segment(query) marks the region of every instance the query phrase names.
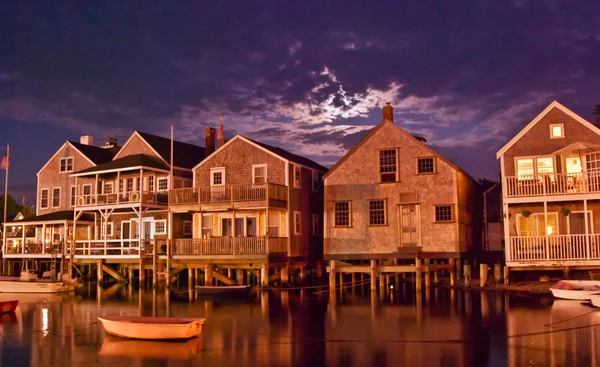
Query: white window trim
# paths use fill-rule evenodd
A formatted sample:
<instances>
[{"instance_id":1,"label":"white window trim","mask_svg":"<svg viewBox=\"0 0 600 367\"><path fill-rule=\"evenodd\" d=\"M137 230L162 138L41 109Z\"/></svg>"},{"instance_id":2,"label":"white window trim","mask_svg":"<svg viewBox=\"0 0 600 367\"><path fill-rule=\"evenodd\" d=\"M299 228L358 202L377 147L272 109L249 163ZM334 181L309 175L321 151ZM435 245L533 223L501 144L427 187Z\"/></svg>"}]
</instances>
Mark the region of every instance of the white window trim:
<instances>
[{"instance_id":1,"label":"white window trim","mask_svg":"<svg viewBox=\"0 0 600 367\"><path fill-rule=\"evenodd\" d=\"M551 174L541 174L544 175L556 175L557 173L556 157L551 155L539 155L535 156L519 156L514 158L514 175L515 177L519 177L518 172L518 160L529 159L533 159L533 166L534 172L532 177L537 178L539 174L538 175L537 159L540 158L552 158L553 162L553 168L554 172Z\"/></svg>"},{"instance_id":2,"label":"white window trim","mask_svg":"<svg viewBox=\"0 0 600 367\"><path fill-rule=\"evenodd\" d=\"M211 237L215 235L214 220L214 214L212 213L208 213L210 214L202 213L204 214L200 214L201 225L199 226L200 228L200 236L204 236L203 232L210 229L211 233ZM205 227L205 223L210 223L210 227ZM205 217L207 217L210 216L210 220L205 220Z\"/></svg>"},{"instance_id":3,"label":"white window trim","mask_svg":"<svg viewBox=\"0 0 600 367\"><path fill-rule=\"evenodd\" d=\"M333 201L332 220L332 226L335 228L347 228L352 227L352 201L348 200L335 200L337 201ZM339 202L347 202L348 204L348 217L349 215L348 221L348 225L336 225L335 218L336 211L335 204Z\"/></svg>"},{"instance_id":4,"label":"white window trim","mask_svg":"<svg viewBox=\"0 0 600 367\"><path fill-rule=\"evenodd\" d=\"M182 224L182 231L183 235L192 235L193 231L193 222L189 220L184 220ZM186 231L186 224L189 224L189 231Z\"/></svg>"},{"instance_id":5,"label":"white window trim","mask_svg":"<svg viewBox=\"0 0 600 367\"><path fill-rule=\"evenodd\" d=\"M224 186L226 183L226 175L225 167L215 167L210 169L210 178L209 176L210 182L210 186ZM213 177L214 177L214 173L217 173L220 172L222 173L222 183L220 184L214 184Z\"/></svg>"},{"instance_id":6,"label":"white window trim","mask_svg":"<svg viewBox=\"0 0 600 367\"><path fill-rule=\"evenodd\" d=\"M293 167L293 187L296 188L300 189L302 184L302 172L301 174L302 169L301 166L294 164ZM297 181L296 179L296 169L300 170L299 171L299 176Z\"/></svg>"},{"instance_id":7,"label":"white window trim","mask_svg":"<svg viewBox=\"0 0 600 367\"><path fill-rule=\"evenodd\" d=\"M429 175L437 173L437 160L435 156L425 156L423 157L417 157L416 160L416 171L417 175ZM432 159L433 161L433 172L419 172L419 160L421 159Z\"/></svg>"},{"instance_id":8,"label":"white window trim","mask_svg":"<svg viewBox=\"0 0 600 367\"><path fill-rule=\"evenodd\" d=\"M564 125L563 123L560 123L556 124L551 124L549 125L550 133L550 139L560 139L565 138L565 134ZM553 133L553 127L558 127L556 126L560 126L562 134L562 136L554 136Z\"/></svg>"},{"instance_id":9,"label":"white window trim","mask_svg":"<svg viewBox=\"0 0 600 367\"><path fill-rule=\"evenodd\" d=\"M294 220L293 225L294 231L294 235L301 235L302 233L301 229L302 225L302 219L301 212L299 211L294 211L293 214L294 214L293 217ZM299 222L299 228L297 228L296 224L298 223ZM298 216L299 220L298 222L296 219Z\"/></svg>"},{"instance_id":10,"label":"white window trim","mask_svg":"<svg viewBox=\"0 0 600 367\"><path fill-rule=\"evenodd\" d=\"M157 187L157 181L154 175L149 175L147 178L147 191L151 192L155 192ZM151 191L150 184L150 180L152 180L152 189Z\"/></svg>"},{"instance_id":11,"label":"white window trim","mask_svg":"<svg viewBox=\"0 0 600 367\"><path fill-rule=\"evenodd\" d=\"M455 205L453 204L437 204L433 205L433 222L436 223L452 223L456 222L456 214L457 216ZM436 217L436 208L439 207L444 207L448 205L451 209L451 219L449 220L440 220L438 221Z\"/></svg>"},{"instance_id":12,"label":"white window trim","mask_svg":"<svg viewBox=\"0 0 600 367\"><path fill-rule=\"evenodd\" d=\"M114 186L114 182L107 182L105 181L103 189L103 193L106 194L107 194L107 187L111 187L111 194L115 193Z\"/></svg>"},{"instance_id":13,"label":"white window trim","mask_svg":"<svg viewBox=\"0 0 600 367\"><path fill-rule=\"evenodd\" d=\"M76 203L77 192L76 187L75 185L71 185L69 189L69 207L74 207ZM74 189L76 190L73 190Z\"/></svg>"},{"instance_id":14,"label":"white window trim","mask_svg":"<svg viewBox=\"0 0 600 367\"><path fill-rule=\"evenodd\" d=\"M265 183L267 183L267 164L254 164L256 165L252 165L252 183L255 184L256 184L256 180L255 171L256 168L263 168L264 166L265 178Z\"/></svg>"},{"instance_id":15,"label":"white window trim","mask_svg":"<svg viewBox=\"0 0 600 367\"><path fill-rule=\"evenodd\" d=\"M558 212L547 212L548 217L549 216L555 216L556 218L556 231L557 233L552 235L556 235L560 234L559 214ZM517 236L519 236L520 230L520 216L521 218L523 214L517 213L516 218L517 221L516 226L517 232ZM539 236L544 236L539 234L540 232L539 223L539 219L536 219L536 237ZM543 216L546 214L542 213L531 213L529 217L536 217Z\"/></svg>"},{"instance_id":16,"label":"white window trim","mask_svg":"<svg viewBox=\"0 0 600 367\"><path fill-rule=\"evenodd\" d=\"M588 234L594 234L594 230L593 219L594 219L592 210L588 210L587 212L589 215L588 230ZM571 235L570 222L567 215L566 225L567 223L567 232L570 236ZM584 211L582 210L574 210L569 212L569 216L571 214L580 213L584 213ZM584 217L585 219L585 214ZM558 223L557 226L558 228Z\"/></svg>"},{"instance_id":17,"label":"white window trim","mask_svg":"<svg viewBox=\"0 0 600 367\"><path fill-rule=\"evenodd\" d=\"M53 187L52 190L52 199L51 197L52 202L51 207L53 208L57 208L61 207L61 196L62 192L61 187ZM55 206L54 203L54 196L55 198L54 191L56 189L58 189L58 205Z\"/></svg>"},{"instance_id":18,"label":"white window trim","mask_svg":"<svg viewBox=\"0 0 600 367\"><path fill-rule=\"evenodd\" d=\"M169 185L169 177L157 177L155 180L155 188L156 192L161 192L168 191L170 186ZM167 189L163 190L160 189L160 182L166 180L167 184Z\"/></svg>"},{"instance_id":19,"label":"white window trim","mask_svg":"<svg viewBox=\"0 0 600 367\"><path fill-rule=\"evenodd\" d=\"M92 186L92 184L86 184L82 185L82 190L81 194L82 196L86 195L85 192L85 188L88 187L90 188L89 192L90 192L89 196L93 195Z\"/></svg>"},{"instance_id":20,"label":"white window trim","mask_svg":"<svg viewBox=\"0 0 600 367\"><path fill-rule=\"evenodd\" d=\"M40 190L40 197L39 201L40 201L39 205L40 209L46 209L50 208L50 199L49 190L48 188L44 188ZM43 201L43 196L44 190L46 193L46 204L48 205L44 206L42 205Z\"/></svg>"},{"instance_id":21,"label":"white window trim","mask_svg":"<svg viewBox=\"0 0 600 367\"><path fill-rule=\"evenodd\" d=\"M66 173L73 172L74 170L74 159L71 155L70 157L66 157L60 158L59 165L59 173ZM67 163L65 163L65 168L69 165L67 165L69 158L71 161L71 168L70 170L66 169L63 172L61 169L62 163L64 159L65 161L66 159Z\"/></svg>"},{"instance_id":22,"label":"white window trim","mask_svg":"<svg viewBox=\"0 0 600 367\"><path fill-rule=\"evenodd\" d=\"M377 164L378 182L381 184L391 183L395 183L400 182L400 153L399 148L384 148L386 149L381 149L377 150ZM396 166L395 177L395 181L391 182L386 182L382 181L381 162L381 152L388 150L395 150Z\"/></svg>"},{"instance_id":23,"label":"white window trim","mask_svg":"<svg viewBox=\"0 0 600 367\"><path fill-rule=\"evenodd\" d=\"M107 237L112 237L114 234L114 223L112 222L103 222L103 226L102 231L105 233L101 234L106 238Z\"/></svg>"},{"instance_id":24,"label":"white window trim","mask_svg":"<svg viewBox=\"0 0 600 367\"><path fill-rule=\"evenodd\" d=\"M167 234L167 229L166 220L156 220L154 226L155 227L154 232L155 235L163 235ZM156 224L159 224L157 223L162 223L164 226L164 231L160 232L157 229Z\"/></svg>"}]
</instances>

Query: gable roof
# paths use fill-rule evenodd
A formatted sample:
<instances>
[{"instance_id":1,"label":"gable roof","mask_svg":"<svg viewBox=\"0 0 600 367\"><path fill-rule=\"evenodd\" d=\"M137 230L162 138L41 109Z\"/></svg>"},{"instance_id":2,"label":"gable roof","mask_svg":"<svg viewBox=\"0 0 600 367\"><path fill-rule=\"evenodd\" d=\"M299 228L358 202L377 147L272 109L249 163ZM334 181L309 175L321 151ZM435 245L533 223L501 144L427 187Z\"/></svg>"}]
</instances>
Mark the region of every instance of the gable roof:
<instances>
[{"instance_id":1,"label":"gable roof","mask_svg":"<svg viewBox=\"0 0 600 367\"><path fill-rule=\"evenodd\" d=\"M205 158L205 148L203 147L175 140L173 142L173 166L183 168L191 169ZM157 153L161 157L170 165L171 153L171 140L163 137L139 131L135 131L138 135L150 145Z\"/></svg>"},{"instance_id":2,"label":"gable roof","mask_svg":"<svg viewBox=\"0 0 600 367\"><path fill-rule=\"evenodd\" d=\"M283 149L255 141L238 134L229 140L223 145L217 149L210 155L196 165L194 169L200 166L218 152L225 147L237 140L242 140L284 161L287 161L301 165L323 172L327 171L327 168L305 157L294 154Z\"/></svg>"},{"instance_id":3,"label":"gable roof","mask_svg":"<svg viewBox=\"0 0 600 367\"><path fill-rule=\"evenodd\" d=\"M497 152L496 156L497 160L499 158L528 132L547 114L553 109L556 108L560 110L573 119L591 130L596 134L600 135L600 129L584 119L563 105L558 102L559 101L554 100L539 114L516 135L506 144Z\"/></svg>"},{"instance_id":4,"label":"gable roof","mask_svg":"<svg viewBox=\"0 0 600 367\"><path fill-rule=\"evenodd\" d=\"M431 153L456 170L466 175L470 179L475 182L474 178L461 168L438 153L426 144L417 136L411 134L391 121L384 119L377 125L362 139L338 161L323 177L324 180L341 165L363 145L383 127L388 124L392 126L408 138L414 140L418 144L430 151Z\"/></svg>"},{"instance_id":5,"label":"gable roof","mask_svg":"<svg viewBox=\"0 0 600 367\"><path fill-rule=\"evenodd\" d=\"M11 224L26 223L42 222L57 221L73 221L74 217L74 210L66 210L64 211L59 211L46 214L29 217L24 218L19 220L14 220L11 222L6 222ZM94 215L91 213L83 213L78 221L94 222Z\"/></svg>"},{"instance_id":6,"label":"gable roof","mask_svg":"<svg viewBox=\"0 0 600 367\"><path fill-rule=\"evenodd\" d=\"M137 169L141 167L158 169L166 171L169 171L169 167L156 157L143 154L136 154L134 155L130 155L120 158L82 170L73 173L72 176L76 176L90 173L94 173L120 170L126 168Z\"/></svg>"},{"instance_id":7,"label":"gable roof","mask_svg":"<svg viewBox=\"0 0 600 367\"><path fill-rule=\"evenodd\" d=\"M67 145L71 147L85 158L90 164L95 165L106 162L112 160L115 155L112 150L94 146L82 144L73 141L67 140L60 147L46 162L35 175L39 175L58 154L63 148Z\"/></svg>"}]
</instances>

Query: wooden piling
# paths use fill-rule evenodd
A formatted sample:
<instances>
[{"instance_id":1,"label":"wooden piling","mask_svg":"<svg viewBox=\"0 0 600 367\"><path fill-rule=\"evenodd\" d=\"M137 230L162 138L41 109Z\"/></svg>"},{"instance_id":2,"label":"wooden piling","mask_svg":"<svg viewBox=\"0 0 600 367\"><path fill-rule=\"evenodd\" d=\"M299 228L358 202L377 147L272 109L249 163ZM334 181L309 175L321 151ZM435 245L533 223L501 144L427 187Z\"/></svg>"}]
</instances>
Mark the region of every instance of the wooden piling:
<instances>
[{"instance_id":1,"label":"wooden piling","mask_svg":"<svg viewBox=\"0 0 600 367\"><path fill-rule=\"evenodd\" d=\"M188 288L190 289L194 288L195 284L194 275L194 269L192 268L188 268Z\"/></svg>"},{"instance_id":2,"label":"wooden piling","mask_svg":"<svg viewBox=\"0 0 600 367\"><path fill-rule=\"evenodd\" d=\"M282 266L280 270L281 286L288 286L289 282L289 264L286 263L284 266Z\"/></svg>"},{"instance_id":3,"label":"wooden piling","mask_svg":"<svg viewBox=\"0 0 600 367\"><path fill-rule=\"evenodd\" d=\"M131 284L133 283L134 275L134 271L133 266L129 265L128 270L128 274L129 284Z\"/></svg>"},{"instance_id":4,"label":"wooden piling","mask_svg":"<svg viewBox=\"0 0 600 367\"><path fill-rule=\"evenodd\" d=\"M509 285L509 281L510 271L508 267L506 266L504 266L504 285L507 286Z\"/></svg>"},{"instance_id":5,"label":"wooden piling","mask_svg":"<svg viewBox=\"0 0 600 367\"><path fill-rule=\"evenodd\" d=\"M140 288L143 288L143 286L145 283L145 270L144 259L142 258L140 258L139 263L139 280Z\"/></svg>"},{"instance_id":6,"label":"wooden piling","mask_svg":"<svg viewBox=\"0 0 600 367\"><path fill-rule=\"evenodd\" d=\"M329 287L330 291L334 291L336 288L336 264L334 260L332 260L330 261L329 272Z\"/></svg>"},{"instance_id":7,"label":"wooden piling","mask_svg":"<svg viewBox=\"0 0 600 367\"><path fill-rule=\"evenodd\" d=\"M205 272L204 279L204 285L207 286L212 286L213 284L213 273L212 275L213 269L213 265L211 264L206 264L204 274Z\"/></svg>"},{"instance_id":8,"label":"wooden piling","mask_svg":"<svg viewBox=\"0 0 600 367\"><path fill-rule=\"evenodd\" d=\"M449 268L450 280L450 286L454 286L456 278L455 277L456 272L455 269L455 259L449 259L450 269Z\"/></svg>"},{"instance_id":9,"label":"wooden piling","mask_svg":"<svg viewBox=\"0 0 600 367\"><path fill-rule=\"evenodd\" d=\"M421 260L418 258L416 258L415 261L415 290L420 293L422 284L421 283L422 280L421 279L422 274L421 273Z\"/></svg>"},{"instance_id":10,"label":"wooden piling","mask_svg":"<svg viewBox=\"0 0 600 367\"><path fill-rule=\"evenodd\" d=\"M236 281L238 285L244 285L244 270L239 268L235 270L236 276Z\"/></svg>"},{"instance_id":11,"label":"wooden piling","mask_svg":"<svg viewBox=\"0 0 600 367\"><path fill-rule=\"evenodd\" d=\"M436 260L433 261L434 267L434 272L433 270L434 280L434 284L438 284L439 282L439 277L438 279L439 274L439 270L437 269L438 261Z\"/></svg>"},{"instance_id":12,"label":"wooden piling","mask_svg":"<svg viewBox=\"0 0 600 367\"><path fill-rule=\"evenodd\" d=\"M102 268L103 264L103 262L102 260L98 260L97 263L97 282L100 283L103 281L103 277L104 273Z\"/></svg>"},{"instance_id":13,"label":"wooden piling","mask_svg":"<svg viewBox=\"0 0 600 367\"><path fill-rule=\"evenodd\" d=\"M502 281L502 265L500 264L494 264L494 276L495 284L497 285L501 283Z\"/></svg>"},{"instance_id":14,"label":"wooden piling","mask_svg":"<svg viewBox=\"0 0 600 367\"><path fill-rule=\"evenodd\" d=\"M488 265L486 264L481 263L480 266L480 287L482 288L486 286L487 285L488 271Z\"/></svg>"},{"instance_id":15,"label":"wooden piling","mask_svg":"<svg viewBox=\"0 0 600 367\"><path fill-rule=\"evenodd\" d=\"M456 280L459 281L461 280L461 271L463 271L463 269L461 266L461 259L459 258L454 260L456 265L455 268L456 276Z\"/></svg>"},{"instance_id":16,"label":"wooden piling","mask_svg":"<svg viewBox=\"0 0 600 367\"><path fill-rule=\"evenodd\" d=\"M371 277L370 282L370 288L371 292L376 292L377 288L376 280L378 271L377 268L377 260L370 260L370 266L371 274L370 272Z\"/></svg>"},{"instance_id":17,"label":"wooden piling","mask_svg":"<svg viewBox=\"0 0 600 367\"><path fill-rule=\"evenodd\" d=\"M299 274L300 282L305 282L306 278L306 267L302 266L300 269Z\"/></svg>"},{"instance_id":18,"label":"wooden piling","mask_svg":"<svg viewBox=\"0 0 600 367\"><path fill-rule=\"evenodd\" d=\"M269 267L268 263L265 263L261 265L260 280L260 284L265 287L268 286L269 280L269 270L268 272Z\"/></svg>"},{"instance_id":19,"label":"wooden piling","mask_svg":"<svg viewBox=\"0 0 600 367\"><path fill-rule=\"evenodd\" d=\"M431 287L431 276L430 269L429 265L430 261L429 259L424 259L425 278L425 288L428 289Z\"/></svg>"},{"instance_id":20,"label":"wooden piling","mask_svg":"<svg viewBox=\"0 0 600 367\"><path fill-rule=\"evenodd\" d=\"M463 266L464 284L466 287L470 287L471 279L471 266L470 264L466 264Z\"/></svg>"}]
</instances>

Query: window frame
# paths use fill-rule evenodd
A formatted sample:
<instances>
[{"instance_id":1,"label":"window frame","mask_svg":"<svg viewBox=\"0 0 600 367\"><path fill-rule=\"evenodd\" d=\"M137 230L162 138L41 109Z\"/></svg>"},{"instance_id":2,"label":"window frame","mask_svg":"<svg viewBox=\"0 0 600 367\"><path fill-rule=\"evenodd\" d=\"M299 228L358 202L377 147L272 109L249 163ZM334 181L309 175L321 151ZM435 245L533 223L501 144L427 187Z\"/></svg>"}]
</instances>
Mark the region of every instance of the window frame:
<instances>
[{"instance_id":1,"label":"window frame","mask_svg":"<svg viewBox=\"0 0 600 367\"><path fill-rule=\"evenodd\" d=\"M265 184L267 183L268 171L267 164L256 164L252 165L252 183L255 184ZM256 178L259 177L263 177L263 176L257 176L256 173L256 169L258 168L264 168L264 177L264 182L256 182Z\"/></svg>"},{"instance_id":2,"label":"window frame","mask_svg":"<svg viewBox=\"0 0 600 367\"><path fill-rule=\"evenodd\" d=\"M163 220L155 220L154 223L154 234L157 235L166 235L167 233L167 223L166 219L161 219ZM159 232L157 229L157 224L159 224L159 223L164 225L164 230Z\"/></svg>"},{"instance_id":3,"label":"window frame","mask_svg":"<svg viewBox=\"0 0 600 367\"><path fill-rule=\"evenodd\" d=\"M564 123L557 123L553 124L549 124L550 134L550 139L560 139L565 138L565 136ZM561 136L556 136L555 137L553 128L555 127L560 127L561 131Z\"/></svg>"},{"instance_id":4,"label":"window frame","mask_svg":"<svg viewBox=\"0 0 600 367\"><path fill-rule=\"evenodd\" d=\"M74 170L74 157L72 156L68 156L70 157L66 157L60 158L59 163L59 173L66 173L73 172ZM65 168L63 171L63 161L65 162L64 167ZM69 161L70 163L70 169L68 168L69 166Z\"/></svg>"},{"instance_id":5,"label":"window frame","mask_svg":"<svg viewBox=\"0 0 600 367\"><path fill-rule=\"evenodd\" d=\"M226 184L226 172L225 167L212 167L214 168L210 168L210 173L209 178L211 187L216 187L225 186ZM214 183L214 175L217 173L221 173L221 177L222 181L221 183L217 184Z\"/></svg>"},{"instance_id":6,"label":"window frame","mask_svg":"<svg viewBox=\"0 0 600 367\"><path fill-rule=\"evenodd\" d=\"M455 204L435 204L437 205L433 205L433 222L436 223L454 223L456 214L455 213L456 209L454 208ZM450 209L450 215L451 219L447 220L438 220L437 212L437 208L441 208L443 207L449 207Z\"/></svg>"},{"instance_id":7,"label":"window frame","mask_svg":"<svg viewBox=\"0 0 600 367\"><path fill-rule=\"evenodd\" d=\"M399 148L387 148L385 149L381 149L377 150L377 155L378 177L378 181L380 184L395 183L400 182L399 171ZM382 156L381 156L384 151L394 151L395 157L395 181L383 181L382 176L384 174L391 174L391 172L382 173L382 167L381 162Z\"/></svg>"},{"instance_id":8,"label":"window frame","mask_svg":"<svg viewBox=\"0 0 600 367\"><path fill-rule=\"evenodd\" d=\"M81 195L84 196L91 196L93 195L92 188L92 184L83 184L82 186L82 190ZM89 187L89 194L85 194L86 188L87 187Z\"/></svg>"},{"instance_id":9,"label":"window frame","mask_svg":"<svg viewBox=\"0 0 600 367\"><path fill-rule=\"evenodd\" d=\"M418 175L425 175L436 174L437 172L437 161L435 156L427 156L423 157L417 157L416 160L416 170ZM425 160L427 159L431 159L432 161L432 171L430 172L420 172L420 167L419 163L421 160Z\"/></svg>"},{"instance_id":10,"label":"window frame","mask_svg":"<svg viewBox=\"0 0 600 367\"><path fill-rule=\"evenodd\" d=\"M347 228L352 227L352 201L348 200L338 200L333 202L333 227L338 228ZM348 223L346 224L338 224L337 221L337 214L338 212L336 206L337 203L347 203L348 205L348 212L347 210L348 218Z\"/></svg>"},{"instance_id":11,"label":"window frame","mask_svg":"<svg viewBox=\"0 0 600 367\"><path fill-rule=\"evenodd\" d=\"M156 180L156 192L164 192L169 190L169 177L158 177ZM166 189L161 189L161 182L166 182Z\"/></svg>"},{"instance_id":12,"label":"window frame","mask_svg":"<svg viewBox=\"0 0 600 367\"><path fill-rule=\"evenodd\" d=\"M301 188L302 184L302 169L300 165L294 164L293 165L293 187L299 189ZM296 178L296 172L298 172L298 176Z\"/></svg>"},{"instance_id":13,"label":"window frame","mask_svg":"<svg viewBox=\"0 0 600 367\"><path fill-rule=\"evenodd\" d=\"M301 211L298 211L294 210L293 214L294 224L293 222L294 235L301 235L302 233L302 220Z\"/></svg>"},{"instance_id":14,"label":"window frame","mask_svg":"<svg viewBox=\"0 0 600 367\"><path fill-rule=\"evenodd\" d=\"M527 218L535 218L536 234L533 236L521 236L524 237L540 237L545 236L540 229L540 217L544 218L545 216L543 212L541 213L531 213ZM561 233L560 229L559 216L559 212L547 212L548 217L553 216L555 217L556 229L556 233L548 236L558 235ZM520 219L524 216L520 213L517 213L516 218L516 232L518 236L520 236L521 230L521 226ZM570 231L568 219L567 215L567 223L568 231ZM544 234L547 229L543 229Z\"/></svg>"},{"instance_id":15,"label":"window frame","mask_svg":"<svg viewBox=\"0 0 600 367\"><path fill-rule=\"evenodd\" d=\"M386 226L388 225L387 204L387 199L379 198L375 199L371 199L367 200L368 222L368 226L371 227L377 227ZM373 202L379 202L380 200L383 204L383 209L372 209L379 211L379 210L383 210L383 223L372 223L371 204Z\"/></svg>"},{"instance_id":16,"label":"window frame","mask_svg":"<svg viewBox=\"0 0 600 367\"><path fill-rule=\"evenodd\" d=\"M557 173L557 166L556 157L551 155L536 155L534 156L520 156L514 157L514 175L519 181L523 180L532 179L536 179L541 180L541 177L545 176L549 176L553 178ZM527 160L529 159L533 160L533 176L520 176L519 173L518 164L519 160ZM553 172L551 173L538 173L538 158L552 158Z\"/></svg>"},{"instance_id":17,"label":"window frame","mask_svg":"<svg viewBox=\"0 0 600 367\"><path fill-rule=\"evenodd\" d=\"M103 190L103 194L113 194L115 193L114 186L115 186L113 181L105 181L104 183ZM107 190L108 187L110 187L110 190ZM109 191L111 192L108 192Z\"/></svg>"},{"instance_id":18,"label":"window frame","mask_svg":"<svg viewBox=\"0 0 600 367\"><path fill-rule=\"evenodd\" d=\"M75 185L71 185L70 188L69 195L69 201L70 207L74 207L76 203L77 192L77 188Z\"/></svg>"},{"instance_id":19,"label":"window frame","mask_svg":"<svg viewBox=\"0 0 600 367\"><path fill-rule=\"evenodd\" d=\"M148 192L152 193L155 192L156 183L155 180L155 176L153 175L149 175L148 178L148 186L147 188Z\"/></svg>"},{"instance_id":20,"label":"window frame","mask_svg":"<svg viewBox=\"0 0 600 367\"><path fill-rule=\"evenodd\" d=\"M200 234L202 238L209 237L213 236L214 232L214 214L212 213L208 213L210 214L202 213L204 214L200 214L202 223L200 230ZM210 227L205 227L206 223L210 223ZM205 234L205 230L210 230L210 233ZM210 217L210 220L205 220L206 217Z\"/></svg>"},{"instance_id":21,"label":"window frame","mask_svg":"<svg viewBox=\"0 0 600 367\"><path fill-rule=\"evenodd\" d=\"M183 235L192 235L193 233L193 222L189 220L183 220L182 225L182 231ZM187 226L189 226L189 231L186 231Z\"/></svg>"},{"instance_id":22,"label":"window frame","mask_svg":"<svg viewBox=\"0 0 600 367\"><path fill-rule=\"evenodd\" d=\"M61 206L61 196L62 192L61 187L53 187L52 190L52 202L51 207L54 208L60 208ZM55 205L55 198L58 198L58 204ZM58 190L58 195L55 195L55 190Z\"/></svg>"},{"instance_id":23,"label":"window frame","mask_svg":"<svg viewBox=\"0 0 600 367\"><path fill-rule=\"evenodd\" d=\"M49 209L50 207L50 196L49 189L47 188L42 188L40 191L40 201L39 206L40 204L40 209ZM44 201L44 191L46 194L46 204L45 206L43 205Z\"/></svg>"}]
</instances>

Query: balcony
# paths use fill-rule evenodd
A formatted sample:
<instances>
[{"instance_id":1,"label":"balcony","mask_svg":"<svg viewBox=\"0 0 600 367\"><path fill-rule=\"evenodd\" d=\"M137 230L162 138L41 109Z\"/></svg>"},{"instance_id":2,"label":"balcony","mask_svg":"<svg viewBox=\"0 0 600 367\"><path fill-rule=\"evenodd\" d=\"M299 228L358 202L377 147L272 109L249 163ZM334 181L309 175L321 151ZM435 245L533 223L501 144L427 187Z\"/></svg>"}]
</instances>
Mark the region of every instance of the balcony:
<instances>
[{"instance_id":1,"label":"balcony","mask_svg":"<svg viewBox=\"0 0 600 367\"><path fill-rule=\"evenodd\" d=\"M532 264L543 265L547 264L558 265L568 265L571 263L584 263L591 260L600 261L600 234L592 234L588 235L580 234L575 235L563 235L537 236L513 236L509 238L508 247L506 255L507 264Z\"/></svg>"},{"instance_id":2,"label":"balcony","mask_svg":"<svg viewBox=\"0 0 600 367\"><path fill-rule=\"evenodd\" d=\"M126 204L140 204L159 205L168 205L168 196L166 192L151 192L131 191L133 192L121 193L81 195L76 198L76 208L99 206L106 206Z\"/></svg>"},{"instance_id":3,"label":"balcony","mask_svg":"<svg viewBox=\"0 0 600 367\"><path fill-rule=\"evenodd\" d=\"M506 177L505 182L507 190L507 197L525 197L540 196L569 195L595 193L600 193L600 172L583 172L585 173L567 174L549 174L533 176Z\"/></svg>"},{"instance_id":4,"label":"balcony","mask_svg":"<svg viewBox=\"0 0 600 367\"><path fill-rule=\"evenodd\" d=\"M282 185L267 183L262 184L253 184L231 185L185 188L175 189L169 191L169 204L172 205L198 204L221 203L233 202L274 200L282 202L287 202L288 198L287 186Z\"/></svg>"},{"instance_id":5,"label":"balcony","mask_svg":"<svg viewBox=\"0 0 600 367\"><path fill-rule=\"evenodd\" d=\"M213 237L205 239L196 238L192 239L175 239L173 244L172 255L197 255L201 256L214 255L227 255L231 256L240 255L264 255L280 253L287 253L287 238L282 237Z\"/></svg>"},{"instance_id":6,"label":"balcony","mask_svg":"<svg viewBox=\"0 0 600 367\"><path fill-rule=\"evenodd\" d=\"M118 239L116 240L77 240L75 244L74 255L77 258L88 258L119 257L138 258L141 256L148 256L152 255L154 240L124 239ZM65 252L68 257L71 253L70 243L67 243Z\"/></svg>"}]
</instances>

